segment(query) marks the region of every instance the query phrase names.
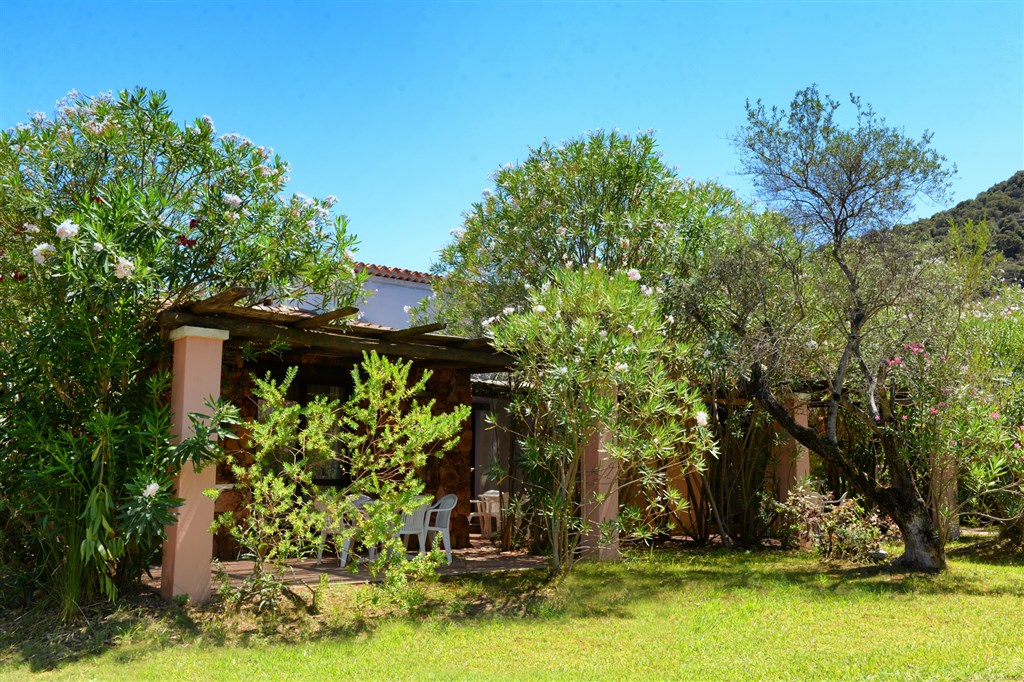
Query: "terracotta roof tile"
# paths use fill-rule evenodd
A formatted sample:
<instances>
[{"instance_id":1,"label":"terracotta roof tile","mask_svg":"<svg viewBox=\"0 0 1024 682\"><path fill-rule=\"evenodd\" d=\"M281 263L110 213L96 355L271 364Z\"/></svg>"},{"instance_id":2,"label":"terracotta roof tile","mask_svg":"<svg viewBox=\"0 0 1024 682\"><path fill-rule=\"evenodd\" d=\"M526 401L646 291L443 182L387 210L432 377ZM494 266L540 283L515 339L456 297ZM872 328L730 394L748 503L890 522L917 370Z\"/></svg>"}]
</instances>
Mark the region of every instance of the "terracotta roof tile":
<instances>
[{"instance_id":1,"label":"terracotta roof tile","mask_svg":"<svg viewBox=\"0 0 1024 682\"><path fill-rule=\"evenodd\" d=\"M425 284L430 284L432 279L431 275L427 273L401 268L390 267L367 263L357 262L355 265L357 273L364 271L375 276L409 282Z\"/></svg>"}]
</instances>

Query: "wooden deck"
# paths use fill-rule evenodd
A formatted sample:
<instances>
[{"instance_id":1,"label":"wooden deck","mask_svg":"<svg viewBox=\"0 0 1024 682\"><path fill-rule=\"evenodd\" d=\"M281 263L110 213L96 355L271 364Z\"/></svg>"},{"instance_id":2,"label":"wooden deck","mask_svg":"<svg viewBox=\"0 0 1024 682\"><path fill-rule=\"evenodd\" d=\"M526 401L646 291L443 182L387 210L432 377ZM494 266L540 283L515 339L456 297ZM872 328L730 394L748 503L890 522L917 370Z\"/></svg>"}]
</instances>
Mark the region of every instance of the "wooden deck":
<instances>
[{"instance_id":1,"label":"wooden deck","mask_svg":"<svg viewBox=\"0 0 1024 682\"><path fill-rule=\"evenodd\" d=\"M521 551L502 553L488 541L477 535L471 535L471 548L454 550L452 564L448 566L442 564L437 570L440 575L455 575L526 570L546 567L548 560L544 557L531 555ZM370 582L370 576L365 566L360 566L358 572L349 572L351 567L341 568L336 555L325 553L322 564L318 566L315 559L303 559L290 562L292 573L287 582L316 584L322 574L326 574L331 583L345 583L356 584ZM236 584L251 573L253 562L240 560L219 562L219 567L228 577L229 581ZM161 567L155 567L151 569L152 578L146 577L143 582L159 590L161 575ZM211 571L216 575L218 564L212 564Z\"/></svg>"}]
</instances>

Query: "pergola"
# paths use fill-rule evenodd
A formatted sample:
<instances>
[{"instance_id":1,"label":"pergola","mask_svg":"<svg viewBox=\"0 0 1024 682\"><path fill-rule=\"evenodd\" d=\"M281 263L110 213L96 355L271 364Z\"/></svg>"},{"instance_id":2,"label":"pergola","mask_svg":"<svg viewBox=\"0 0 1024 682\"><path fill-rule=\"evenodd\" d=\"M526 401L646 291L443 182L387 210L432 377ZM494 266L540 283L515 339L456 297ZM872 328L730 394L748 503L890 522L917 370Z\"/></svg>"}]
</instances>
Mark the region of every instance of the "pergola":
<instances>
[{"instance_id":1,"label":"pergola","mask_svg":"<svg viewBox=\"0 0 1024 682\"><path fill-rule=\"evenodd\" d=\"M481 372L508 370L512 358L494 350L487 338L467 338L440 334L445 325L431 324L398 330L347 320L358 313L356 308L346 307L319 313L278 305L238 306L238 302L253 295L253 290L235 286L206 299L162 311L158 322L173 344L173 372L171 406L173 414L172 437L178 440L192 435L188 414L203 411L206 401L220 399L223 344L230 337L287 343L291 349L319 356L357 358L370 351L429 364ZM216 467L210 465L198 471L188 462L180 472L176 482L176 495L184 501L178 510L178 523L168 528L163 554L161 591L167 598L185 594L198 603L209 599L213 537L209 530L214 518L214 502L202 493L216 486Z\"/></svg>"}]
</instances>

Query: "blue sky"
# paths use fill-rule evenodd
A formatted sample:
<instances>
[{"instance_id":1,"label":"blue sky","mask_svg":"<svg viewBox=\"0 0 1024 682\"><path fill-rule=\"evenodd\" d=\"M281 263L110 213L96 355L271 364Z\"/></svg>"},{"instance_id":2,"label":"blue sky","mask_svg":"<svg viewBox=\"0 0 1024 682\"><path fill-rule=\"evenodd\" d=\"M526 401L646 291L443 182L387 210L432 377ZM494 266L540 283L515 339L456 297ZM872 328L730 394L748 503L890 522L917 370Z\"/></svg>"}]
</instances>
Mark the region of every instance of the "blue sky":
<instances>
[{"instance_id":1,"label":"blue sky","mask_svg":"<svg viewBox=\"0 0 1024 682\"><path fill-rule=\"evenodd\" d=\"M746 98L785 106L796 91L812 83L840 99L853 92L910 135L934 131L933 145L959 167L954 201L969 198L1024 167L1024 1L999 2L435 2L351 3L333 2L30 2L0 0L0 128L26 120L26 110L52 111L53 102L73 87L88 95L138 85L165 90L179 119L211 114L220 132L235 131L274 148L293 165L291 189L315 196L336 195L361 243L358 258L389 265L425 270L498 166L525 158L531 144L574 137L595 128L654 129L667 162L679 166L680 176L719 180L751 198L750 182L737 174L737 155L727 139L742 123ZM921 205L919 216L946 206Z\"/></svg>"}]
</instances>

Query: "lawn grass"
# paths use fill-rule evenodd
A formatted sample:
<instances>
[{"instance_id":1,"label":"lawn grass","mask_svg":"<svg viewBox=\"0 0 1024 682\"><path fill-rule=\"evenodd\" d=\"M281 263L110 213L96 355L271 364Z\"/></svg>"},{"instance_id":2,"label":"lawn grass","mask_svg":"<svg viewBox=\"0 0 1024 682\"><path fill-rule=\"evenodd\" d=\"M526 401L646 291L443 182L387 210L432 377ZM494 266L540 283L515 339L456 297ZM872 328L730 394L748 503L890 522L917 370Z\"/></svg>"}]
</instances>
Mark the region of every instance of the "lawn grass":
<instances>
[{"instance_id":1,"label":"lawn grass","mask_svg":"<svg viewBox=\"0 0 1024 682\"><path fill-rule=\"evenodd\" d=\"M636 555L619 564L580 564L568 578L550 585L539 572L448 580L411 591L412 609L399 613L369 587L336 587L319 617L293 610L273 617L167 607L140 618L138 610L106 616L111 632L51 670L34 671L58 661L59 642L46 645L39 636L6 634L0 654L8 667L0 679L202 680L415 679L460 680L548 679L837 680L1007 680L1024 678L1024 566L1012 556L996 560L968 553L950 560L950 571L939 575L909 575L876 568L826 567L807 554L682 550Z\"/></svg>"}]
</instances>

